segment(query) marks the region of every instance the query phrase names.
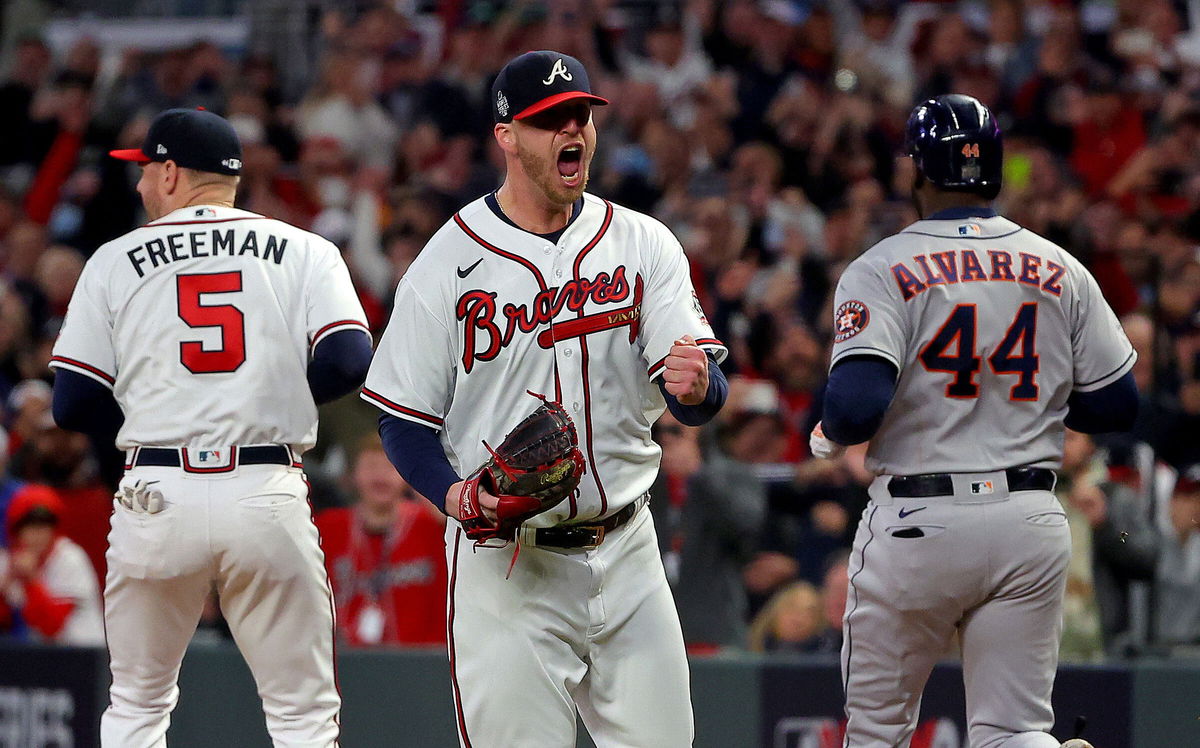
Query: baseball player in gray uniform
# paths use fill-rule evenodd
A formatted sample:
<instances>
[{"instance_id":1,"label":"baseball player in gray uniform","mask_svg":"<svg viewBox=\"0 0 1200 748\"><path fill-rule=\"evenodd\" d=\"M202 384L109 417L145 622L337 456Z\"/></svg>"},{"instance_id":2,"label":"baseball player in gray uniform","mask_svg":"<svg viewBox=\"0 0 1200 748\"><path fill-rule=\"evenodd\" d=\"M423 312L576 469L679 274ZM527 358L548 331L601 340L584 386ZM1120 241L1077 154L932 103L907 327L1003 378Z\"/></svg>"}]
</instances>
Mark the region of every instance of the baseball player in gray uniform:
<instances>
[{"instance_id":1,"label":"baseball player in gray uniform","mask_svg":"<svg viewBox=\"0 0 1200 748\"><path fill-rule=\"evenodd\" d=\"M810 440L814 455L833 456L845 445L869 441L866 466L877 475L853 545L842 657L848 721L845 746L909 746L917 722L921 695L930 671L957 635L961 644L970 745L976 748L1058 748L1051 705L1070 540L1065 513L1052 492L1066 426L1085 432L1124 430L1132 425L1138 399L1131 372L1136 355L1090 273L1065 250L996 214L988 205L1000 189L1002 141L992 113L972 97L948 94L918 105L907 122L906 147L917 169L912 196L922 219L871 248L848 266L836 290L831 372L822 417ZM1065 745L1087 746L1076 738Z\"/></svg>"}]
</instances>

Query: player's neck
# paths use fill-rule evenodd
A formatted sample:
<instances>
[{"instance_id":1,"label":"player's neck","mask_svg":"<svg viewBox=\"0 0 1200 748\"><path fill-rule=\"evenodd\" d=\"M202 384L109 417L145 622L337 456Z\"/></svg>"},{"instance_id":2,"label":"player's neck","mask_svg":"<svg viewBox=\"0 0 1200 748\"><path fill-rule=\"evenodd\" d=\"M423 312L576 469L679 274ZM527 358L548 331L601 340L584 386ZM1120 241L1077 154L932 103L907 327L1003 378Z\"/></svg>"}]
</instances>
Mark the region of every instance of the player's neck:
<instances>
[{"instance_id":1,"label":"player's neck","mask_svg":"<svg viewBox=\"0 0 1200 748\"><path fill-rule=\"evenodd\" d=\"M508 219L524 230L537 234L549 234L564 228L570 220L573 210L573 204L561 205L549 202L531 182L522 183L507 178L505 182L496 192L496 198L501 210Z\"/></svg>"},{"instance_id":2,"label":"player's neck","mask_svg":"<svg viewBox=\"0 0 1200 748\"><path fill-rule=\"evenodd\" d=\"M946 192L935 190L923 190L919 193L920 211L922 219L927 218L944 210L953 209L974 209L985 210L991 207L990 201L982 197L963 193Z\"/></svg>"},{"instance_id":3,"label":"player's neck","mask_svg":"<svg viewBox=\"0 0 1200 748\"><path fill-rule=\"evenodd\" d=\"M176 199L168 200L163 209L164 216L180 209L196 206L234 207L235 195L226 188L217 189L210 187L199 187L180 194Z\"/></svg>"}]
</instances>

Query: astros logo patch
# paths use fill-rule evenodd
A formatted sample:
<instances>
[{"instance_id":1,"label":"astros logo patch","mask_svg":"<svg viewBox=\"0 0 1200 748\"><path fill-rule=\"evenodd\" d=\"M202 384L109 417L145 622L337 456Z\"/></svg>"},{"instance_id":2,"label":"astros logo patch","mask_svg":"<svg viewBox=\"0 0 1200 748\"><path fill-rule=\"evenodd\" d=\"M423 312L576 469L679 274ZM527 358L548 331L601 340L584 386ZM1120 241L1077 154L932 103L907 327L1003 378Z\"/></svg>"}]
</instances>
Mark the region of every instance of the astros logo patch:
<instances>
[{"instance_id":1,"label":"astros logo patch","mask_svg":"<svg viewBox=\"0 0 1200 748\"><path fill-rule=\"evenodd\" d=\"M839 343L854 336L866 328L869 323L869 311L864 303L854 300L843 302L837 310L834 317L835 329L834 343Z\"/></svg>"}]
</instances>

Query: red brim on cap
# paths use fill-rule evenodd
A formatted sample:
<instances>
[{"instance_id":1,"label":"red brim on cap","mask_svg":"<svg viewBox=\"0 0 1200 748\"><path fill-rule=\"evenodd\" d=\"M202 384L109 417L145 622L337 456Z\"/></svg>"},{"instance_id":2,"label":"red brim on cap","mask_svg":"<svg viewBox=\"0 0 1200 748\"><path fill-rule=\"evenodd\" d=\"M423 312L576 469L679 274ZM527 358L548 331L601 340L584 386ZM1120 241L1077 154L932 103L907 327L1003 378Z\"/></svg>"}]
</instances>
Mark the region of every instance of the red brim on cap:
<instances>
[{"instance_id":1,"label":"red brim on cap","mask_svg":"<svg viewBox=\"0 0 1200 748\"><path fill-rule=\"evenodd\" d=\"M561 103L576 99L586 99L595 104L604 105L610 104L608 100L595 95L580 91L568 91L547 97L531 105L515 115L512 119L521 119L529 117L546 110Z\"/></svg>"},{"instance_id":2,"label":"red brim on cap","mask_svg":"<svg viewBox=\"0 0 1200 748\"><path fill-rule=\"evenodd\" d=\"M122 160L130 161L143 164L151 162L152 159L145 155L141 149L124 149L122 150L113 150L108 154L112 157Z\"/></svg>"}]
</instances>

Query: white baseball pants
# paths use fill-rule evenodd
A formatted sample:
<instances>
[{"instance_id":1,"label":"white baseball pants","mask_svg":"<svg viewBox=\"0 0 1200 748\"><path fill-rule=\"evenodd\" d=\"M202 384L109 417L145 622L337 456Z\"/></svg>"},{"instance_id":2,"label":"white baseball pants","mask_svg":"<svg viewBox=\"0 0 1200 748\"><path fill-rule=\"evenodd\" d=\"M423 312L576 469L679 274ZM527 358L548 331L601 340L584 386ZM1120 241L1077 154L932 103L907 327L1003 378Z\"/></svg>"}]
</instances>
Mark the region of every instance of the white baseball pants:
<instances>
[{"instance_id":1,"label":"white baseball pants","mask_svg":"<svg viewBox=\"0 0 1200 748\"><path fill-rule=\"evenodd\" d=\"M663 568L650 512L645 507L625 525L609 533L602 544L591 550L523 547L509 579L504 578L514 549L474 548L455 522L448 523L446 538L449 568L449 653L460 744L464 748L565 748L576 744L576 710L598 748L681 748L691 745L694 733L687 663L679 621Z\"/></svg>"},{"instance_id":2,"label":"white baseball pants","mask_svg":"<svg viewBox=\"0 0 1200 748\"><path fill-rule=\"evenodd\" d=\"M206 596L215 585L224 615L257 684L274 746L325 748L337 745L340 698L335 682L333 655L333 607L317 533L307 500L308 490L301 469L274 465L244 465L219 476L192 474L170 467L133 467L121 484L142 478L164 494L166 509L156 514L137 513L116 502L109 539L105 601L105 623L112 670L111 703L101 719L101 744L107 748L148 748L165 746L170 714L178 699L177 679L183 654L197 626Z\"/></svg>"},{"instance_id":3,"label":"white baseball pants","mask_svg":"<svg viewBox=\"0 0 1200 748\"><path fill-rule=\"evenodd\" d=\"M922 692L934 664L946 654L957 631L961 644L969 743L974 748L1057 748L1060 743L1046 732L1054 723L1050 697L1057 665L1070 537L1065 513L1052 492L1020 491L1009 494L1004 472L955 475L956 496L893 499L886 491L886 476L876 479L852 549L842 660L849 718L845 745L851 748L908 748L917 724ZM972 495L971 483L987 484L991 494Z\"/></svg>"}]
</instances>

